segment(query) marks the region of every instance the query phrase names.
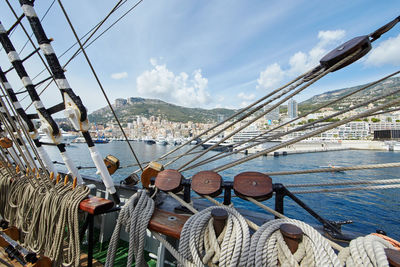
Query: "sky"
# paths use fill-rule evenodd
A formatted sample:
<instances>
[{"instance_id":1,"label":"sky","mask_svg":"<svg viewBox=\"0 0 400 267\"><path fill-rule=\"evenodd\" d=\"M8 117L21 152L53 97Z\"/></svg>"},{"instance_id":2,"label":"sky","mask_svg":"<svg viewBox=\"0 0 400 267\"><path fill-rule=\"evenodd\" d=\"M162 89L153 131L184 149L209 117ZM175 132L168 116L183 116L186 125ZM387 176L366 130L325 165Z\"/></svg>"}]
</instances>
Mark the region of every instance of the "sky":
<instances>
[{"instance_id":1,"label":"sky","mask_svg":"<svg viewBox=\"0 0 400 267\"><path fill-rule=\"evenodd\" d=\"M160 99L171 103L188 107L215 108L240 108L265 95L272 90L319 64L319 60L328 52L353 37L368 34L400 15L400 3L396 0L355 0L351 1L295 0L268 1L264 0L205 0L201 1L187 0L143 0L137 7L89 47L87 53L112 104L116 98L140 97ZM331 73L294 98L300 102L323 92L361 84L380 78L400 68L400 23L373 44L373 49L364 58L341 70ZM66 76L72 88L91 112L107 105L106 101L84 57L80 55L66 67ZM107 15L117 1L107 0L64 0L63 3L79 36L83 35ZM73 44L75 40L57 1L42 22L48 36L54 39L52 44L58 56ZM50 86L41 96L47 108L62 101L61 96L55 86ZM0 4L0 20L6 29L16 21L3 0ZM35 56L25 62L31 79L43 69L39 59ZM129 0L104 24L103 30L137 2ZM11 36L17 50L21 49L25 40L20 26ZM36 1L35 7L38 17L42 18L52 1ZM0 65L4 70L10 66L5 53L0 50ZM8 74L15 91L21 89L21 84L14 74ZM59 59L64 65L76 47ZM21 54L22 58L33 50L28 44ZM17 15L22 13L16 1L11 1ZM46 72L33 81L37 82L48 77ZM25 18L22 22L30 33L30 28ZM30 99L26 98L23 103L28 104Z\"/></svg>"}]
</instances>

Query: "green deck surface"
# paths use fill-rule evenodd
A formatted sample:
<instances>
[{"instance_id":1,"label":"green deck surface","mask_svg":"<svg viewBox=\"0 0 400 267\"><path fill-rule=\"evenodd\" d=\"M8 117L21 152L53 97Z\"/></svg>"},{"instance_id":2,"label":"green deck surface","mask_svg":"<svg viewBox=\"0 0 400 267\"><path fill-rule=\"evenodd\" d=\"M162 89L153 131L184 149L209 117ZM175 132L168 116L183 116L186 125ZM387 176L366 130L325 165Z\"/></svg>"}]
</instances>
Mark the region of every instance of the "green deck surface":
<instances>
[{"instance_id":1,"label":"green deck surface","mask_svg":"<svg viewBox=\"0 0 400 267\"><path fill-rule=\"evenodd\" d=\"M98 261L103 264L105 264L109 242L102 243L98 242L99 238L99 231L95 230L95 234L94 239L95 240L93 257ZM127 266L127 259L129 246L128 242L121 240L119 241L115 258L115 261L113 266L118 267ZM145 259L147 262L149 267L155 267L157 262L149 256L149 253L145 251ZM88 246L86 241L81 247L82 252L87 253L88 251ZM135 266L134 262L131 266Z\"/></svg>"}]
</instances>

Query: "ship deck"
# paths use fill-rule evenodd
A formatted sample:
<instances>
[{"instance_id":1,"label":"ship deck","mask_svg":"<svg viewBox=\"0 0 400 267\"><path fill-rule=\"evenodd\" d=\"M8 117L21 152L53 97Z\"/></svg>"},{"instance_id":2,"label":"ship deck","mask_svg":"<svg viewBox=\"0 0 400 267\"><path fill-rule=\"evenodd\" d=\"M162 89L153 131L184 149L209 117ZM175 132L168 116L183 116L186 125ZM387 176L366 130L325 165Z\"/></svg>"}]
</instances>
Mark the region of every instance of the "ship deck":
<instances>
[{"instance_id":1,"label":"ship deck","mask_svg":"<svg viewBox=\"0 0 400 267\"><path fill-rule=\"evenodd\" d=\"M15 259L11 260L8 256L6 251L5 250L5 249L0 247L0 266L13 267L21 267L25 266L23 265L16 260ZM88 258L87 254L83 253L82 253L80 258L81 260L79 265L83 267L88 266L87 259ZM93 267L103 267L104 265L95 259L93 259ZM38 267L44 266L48 266L46 265L41 265Z\"/></svg>"}]
</instances>

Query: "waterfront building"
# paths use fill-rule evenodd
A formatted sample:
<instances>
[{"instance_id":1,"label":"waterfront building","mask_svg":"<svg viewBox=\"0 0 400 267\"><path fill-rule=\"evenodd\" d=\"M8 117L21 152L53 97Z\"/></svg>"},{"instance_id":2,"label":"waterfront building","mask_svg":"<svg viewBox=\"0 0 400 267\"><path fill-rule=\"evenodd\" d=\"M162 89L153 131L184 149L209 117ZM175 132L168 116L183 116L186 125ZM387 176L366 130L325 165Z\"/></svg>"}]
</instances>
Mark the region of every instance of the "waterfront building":
<instances>
[{"instance_id":1,"label":"waterfront building","mask_svg":"<svg viewBox=\"0 0 400 267\"><path fill-rule=\"evenodd\" d=\"M298 113L298 104L295 100L291 99L288 102L288 115L289 119L293 119L297 117Z\"/></svg>"},{"instance_id":2,"label":"waterfront building","mask_svg":"<svg viewBox=\"0 0 400 267\"><path fill-rule=\"evenodd\" d=\"M361 121L354 121L346 124L333 129L322 133L320 137L324 139L364 139L370 136L369 129L369 125L367 122Z\"/></svg>"},{"instance_id":3,"label":"waterfront building","mask_svg":"<svg viewBox=\"0 0 400 267\"><path fill-rule=\"evenodd\" d=\"M395 122L379 121L381 122L370 123L369 125L370 129L370 133L374 133L375 131L388 130L400 130L400 122Z\"/></svg>"}]
</instances>

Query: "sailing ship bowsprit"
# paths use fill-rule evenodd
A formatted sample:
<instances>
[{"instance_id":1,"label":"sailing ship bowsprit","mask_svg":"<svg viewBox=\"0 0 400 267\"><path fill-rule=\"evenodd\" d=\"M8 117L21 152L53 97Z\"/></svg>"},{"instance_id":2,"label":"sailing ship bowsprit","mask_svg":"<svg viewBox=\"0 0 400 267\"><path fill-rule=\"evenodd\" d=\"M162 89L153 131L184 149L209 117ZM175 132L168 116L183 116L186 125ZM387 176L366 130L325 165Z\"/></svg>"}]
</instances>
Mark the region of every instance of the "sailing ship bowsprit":
<instances>
[{"instance_id":1,"label":"sailing ship bowsprit","mask_svg":"<svg viewBox=\"0 0 400 267\"><path fill-rule=\"evenodd\" d=\"M383 233L360 236L340 230L342 225L350 222L331 221L319 215L283 184L273 182L270 176L307 173L332 172L331 168L286 172L264 173L247 170L237 174L231 180L221 177L222 171L355 120L363 118L398 105L400 89L367 100L323 118L301 125L287 132L275 131L295 121L291 120L260 134L226 146L231 138L266 114L330 73L345 67L370 52L373 42L399 22L399 17L370 34L354 38L328 53L317 66L237 112L230 117L145 165L138 158L129 143L130 148L139 168L119 185L114 185L111 175L120 167L118 159L110 155L103 160L90 135L87 111L80 98L72 89L35 10L33 1L19 0L23 14L19 16L7 0L16 22L11 26L0 24L0 38L2 53L6 53L11 67L7 69L5 62L1 62L0 77L1 86L0 111L0 246L9 259L0 258L2 265L18 264L24 266L92 266L95 228L99 228L103 236L105 227L114 232L108 242L106 266L114 266L119 240L124 239L129 242L126 258L127 265L146 266L145 249L156 253L157 265L208 266L399 266L400 243ZM81 175L61 141L62 133L53 116L62 110L77 132L81 133L88 147L95 168L102 181ZM302 135L263 149L255 154L243 156L231 162L209 169L206 164L305 129L311 129ZM103 87L85 50L85 45L115 10L121 7L124 1L119 1L85 41L79 39L65 9L59 0L59 4L80 47L74 55L83 53L102 91ZM39 139L36 119L41 121L41 129L58 149L68 173L58 171ZM284 197L290 199L319 222L316 229L301 221L284 216ZM55 83L62 96L62 102L49 108L42 100L37 89L47 83ZM23 59L13 45L11 33L20 26L34 49ZM49 76L35 85L25 66L32 56L38 56ZM261 208L271 215L268 219L259 213L236 209L233 205L232 197L237 197ZM345 95L304 114L300 118L333 104L399 73L396 72ZM398 162L383 164L337 167L335 171L375 168L400 167ZM370 104L377 103L374 107L342 120L326 123L330 119ZM24 87L22 92L14 90L7 78L11 72L16 73ZM20 101L21 93L27 93L36 112L30 115ZM87 259L82 260L81 245L87 235ZM200 167L204 169L191 177L186 176L188 171ZM389 188L400 188L400 181L387 181ZM261 203L273 197L275 201L273 209ZM129 141L110 103L106 98L124 136ZM25 20L30 24L35 42L24 25ZM113 216L102 216L98 226L95 222L96 216L107 213ZM180 166L173 169L167 167L179 161ZM369 185L367 189L377 189L382 187ZM208 153L222 147L219 153ZM233 128L228 134L223 135L224 131ZM165 256L166 249L173 258ZM202 200L194 198L196 193ZM381 101L390 96L391 100ZM223 197L220 203L217 197ZM196 149L203 146L204 150Z\"/></svg>"}]
</instances>

